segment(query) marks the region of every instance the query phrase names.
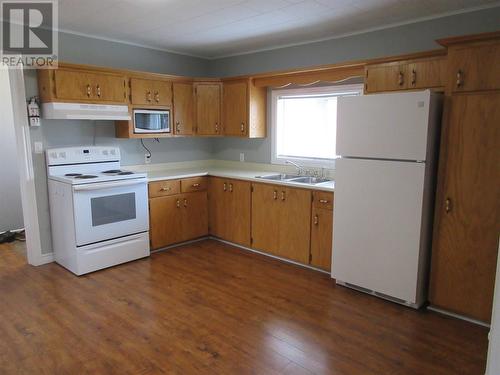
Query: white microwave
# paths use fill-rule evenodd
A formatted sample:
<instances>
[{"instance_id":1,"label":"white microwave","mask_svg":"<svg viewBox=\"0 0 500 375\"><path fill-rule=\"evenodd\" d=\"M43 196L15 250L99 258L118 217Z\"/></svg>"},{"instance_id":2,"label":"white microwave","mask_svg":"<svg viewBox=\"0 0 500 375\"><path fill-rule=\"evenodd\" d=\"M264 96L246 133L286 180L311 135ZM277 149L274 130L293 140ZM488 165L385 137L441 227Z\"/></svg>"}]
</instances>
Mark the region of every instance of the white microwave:
<instances>
[{"instance_id":1,"label":"white microwave","mask_svg":"<svg viewBox=\"0 0 500 375\"><path fill-rule=\"evenodd\" d=\"M170 110L157 110L135 109L133 111L134 133L171 133L170 118Z\"/></svg>"}]
</instances>

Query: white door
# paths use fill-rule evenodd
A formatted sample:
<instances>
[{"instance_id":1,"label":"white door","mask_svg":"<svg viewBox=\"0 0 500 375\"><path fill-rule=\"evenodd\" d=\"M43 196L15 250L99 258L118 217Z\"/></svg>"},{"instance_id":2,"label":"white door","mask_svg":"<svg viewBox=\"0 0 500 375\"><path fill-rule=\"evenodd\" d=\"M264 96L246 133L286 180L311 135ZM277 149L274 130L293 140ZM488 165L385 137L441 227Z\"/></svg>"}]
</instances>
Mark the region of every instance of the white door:
<instances>
[{"instance_id":1,"label":"white door","mask_svg":"<svg viewBox=\"0 0 500 375\"><path fill-rule=\"evenodd\" d=\"M425 163L351 159L338 159L336 165L336 178L334 216L335 218L333 248L332 275L335 279L394 297L404 301L416 303L417 277L420 246Z\"/></svg>"},{"instance_id":2,"label":"white door","mask_svg":"<svg viewBox=\"0 0 500 375\"><path fill-rule=\"evenodd\" d=\"M73 187L74 213L77 246L81 246L146 231L149 229L147 186L146 180L124 180L126 181L77 185Z\"/></svg>"},{"instance_id":3,"label":"white door","mask_svg":"<svg viewBox=\"0 0 500 375\"><path fill-rule=\"evenodd\" d=\"M416 92L383 94L346 97L338 98L337 141L337 154L346 157L352 157L405 160L426 160L428 126L434 122L429 122L431 98L430 90Z\"/></svg>"}]
</instances>

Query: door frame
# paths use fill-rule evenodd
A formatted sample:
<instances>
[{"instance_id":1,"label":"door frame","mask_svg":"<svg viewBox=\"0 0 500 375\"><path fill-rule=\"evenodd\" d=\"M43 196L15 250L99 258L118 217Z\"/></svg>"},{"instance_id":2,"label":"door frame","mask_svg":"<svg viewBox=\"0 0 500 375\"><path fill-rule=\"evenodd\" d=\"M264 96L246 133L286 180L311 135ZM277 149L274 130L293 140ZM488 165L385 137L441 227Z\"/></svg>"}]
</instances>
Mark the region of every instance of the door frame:
<instances>
[{"instance_id":1,"label":"door frame","mask_svg":"<svg viewBox=\"0 0 500 375\"><path fill-rule=\"evenodd\" d=\"M35 181L29 125L26 106L27 107L23 70L15 68L7 68L9 79L14 123L13 124L15 132L17 151L17 160L19 171L21 198L23 215L26 237L27 260L29 264L36 266L53 261L51 253L49 257L42 255L42 250L36 198Z\"/></svg>"}]
</instances>

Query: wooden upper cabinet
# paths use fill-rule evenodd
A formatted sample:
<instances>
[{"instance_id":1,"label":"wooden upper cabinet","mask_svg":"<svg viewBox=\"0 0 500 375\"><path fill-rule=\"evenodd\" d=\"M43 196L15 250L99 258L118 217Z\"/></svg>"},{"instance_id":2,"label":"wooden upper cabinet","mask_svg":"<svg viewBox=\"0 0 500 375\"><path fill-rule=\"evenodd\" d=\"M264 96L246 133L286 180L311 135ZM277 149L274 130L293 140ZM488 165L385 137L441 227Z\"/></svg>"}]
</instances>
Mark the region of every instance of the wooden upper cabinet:
<instances>
[{"instance_id":1,"label":"wooden upper cabinet","mask_svg":"<svg viewBox=\"0 0 500 375\"><path fill-rule=\"evenodd\" d=\"M230 136L235 136L253 138L262 138L266 137L266 122L267 92L265 87L256 87L252 79L243 79L241 80L228 80L223 82L223 118L224 134Z\"/></svg>"},{"instance_id":2,"label":"wooden upper cabinet","mask_svg":"<svg viewBox=\"0 0 500 375\"><path fill-rule=\"evenodd\" d=\"M448 53L448 75L449 88L451 92L464 92L469 91L492 90L500 89L500 40L490 42L485 42L474 44L451 46Z\"/></svg>"},{"instance_id":3,"label":"wooden upper cabinet","mask_svg":"<svg viewBox=\"0 0 500 375\"><path fill-rule=\"evenodd\" d=\"M438 56L429 58L383 63L381 64L367 65L365 69L365 93L371 93L412 89L440 88L444 89L446 76L447 61L445 56Z\"/></svg>"},{"instance_id":4,"label":"wooden upper cabinet","mask_svg":"<svg viewBox=\"0 0 500 375\"><path fill-rule=\"evenodd\" d=\"M196 133L199 135L222 135L221 112L221 103L222 87L220 83L195 83L195 91Z\"/></svg>"},{"instance_id":5,"label":"wooden upper cabinet","mask_svg":"<svg viewBox=\"0 0 500 375\"><path fill-rule=\"evenodd\" d=\"M168 81L131 78L130 81L131 102L133 105L172 106L172 83Z\"/></svg>"},{"instance_id":6,"label":"wooden upper cabinet","mask_svg":"<svg viewBox=\"0 0 500 375\"><path fill-rule=\"evenodd\" d=\"M407 68L406 64L395 62L393 63L388 63L379 65L367 66L365 73L365 92L369 93L387 91L393 91L405 89L409 86L406 77Z\"/></svg>"},{"instance_id":7,"label":"wooden upper cabinet","mask_svg":"<svg viewBox=\"0 0 500 375\"><path fill-rule=\"evenodd\" d=\"M224 131L225 135L241 136L245 136L248 130L247 126L248 114L248 86L246 82L235 81L225 82L223 86L223 110L224 118L223 116Z\"/></svg>"},{"instance_id":8,"label":"wooden upper cabinet","mask_svg":"<svg viewBox=\"0 0 500 375\"><path fill-rule=\"evenodd\" d=\"M194 91L192 83L183 83L179 82L177 83L173 83L173 132L177 135L192 135L195 127L194 120L195 109L194 106Z\"/></svg>"},{"instance_id":9,"label":"wooden upper cabinet","mask_svg":"<svg viewBox=\"0 0 500 375\"><path fill-rule=\"evenodd\" d=\"M38 79L40 95L42 102L58 101L69 102L112 103L123 104L128 102L127 97L126 78L118 74L95 72L61 68L54 70L38 70Z\"/></svg>"}]
</instances>

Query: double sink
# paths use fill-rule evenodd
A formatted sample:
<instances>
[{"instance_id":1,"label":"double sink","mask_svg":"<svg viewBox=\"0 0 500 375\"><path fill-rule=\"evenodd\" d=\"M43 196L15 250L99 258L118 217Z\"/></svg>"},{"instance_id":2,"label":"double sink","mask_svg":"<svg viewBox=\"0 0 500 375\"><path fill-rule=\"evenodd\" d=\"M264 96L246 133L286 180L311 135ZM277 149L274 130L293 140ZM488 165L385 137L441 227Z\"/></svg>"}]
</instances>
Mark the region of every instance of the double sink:
<instances>
[{"instance_id":1,"label":"double sink","mask_svg":"<svg viewBox=\"0 0 500 375\"><path fill-rule=\"evenodd\" d=\"M312 185L316 185L333 181L331 179L323 178L308 176L303 176L291 174L271 174L273 175L257 176L256 178L274 181L288 182L305 184Z\"/></svg>"}]
</instances>

